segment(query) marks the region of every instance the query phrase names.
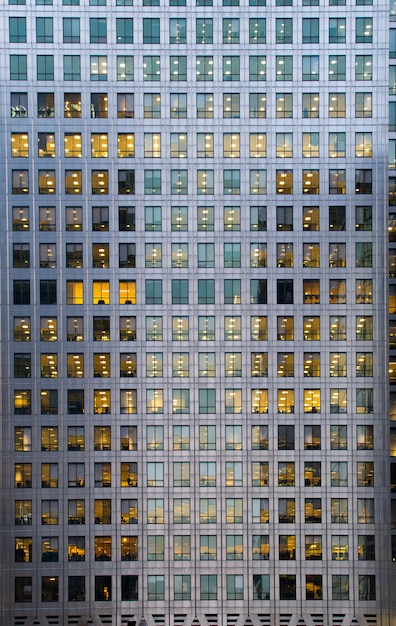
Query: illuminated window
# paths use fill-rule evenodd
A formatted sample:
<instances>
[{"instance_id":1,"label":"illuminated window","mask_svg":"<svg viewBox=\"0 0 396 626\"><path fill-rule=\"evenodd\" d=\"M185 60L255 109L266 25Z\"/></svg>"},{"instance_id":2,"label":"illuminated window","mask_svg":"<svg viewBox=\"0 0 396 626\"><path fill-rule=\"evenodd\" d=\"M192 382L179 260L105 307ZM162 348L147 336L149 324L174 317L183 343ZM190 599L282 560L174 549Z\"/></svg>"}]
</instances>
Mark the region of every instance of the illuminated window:
<instances>
[{"instance_id":1,"label":"illuminated window","mask_svg":"<svg viewBox=\"0 0 396 626\"><path fill-rule=\"evenodd\" d=\"M282 194L289 195L293 193L293 170L276 170L276 194Z\"/></svg>"},{"instance_id":2,"label":"illuminated window","mask_svg":"<svg viewBox=\"0 0 396 626\"><path fill-rule=\"evenodd\" d=\"M82 194L82 170L65 170L65 193L68 194L78 194L78 195Z\"/></svg>"},{"instance_id":3,"label":"illuminated window","mask_svg":"<svg viewBox=\"0 0 396 626\"><path fill-rule=\"evenodd\" d=\"M83 223L82 222L82 207L75 207L65 206L65 231L81 231ZM48 222L48 214L46 217Z\"/></svg>"},{"instance_id":4,"label":"illuminated window","mask_svg":"<svg viewBox=\"0 0 396 626\"><path fill-rule=\"evenodd\" d=\"M78 157L82 157L82 135L74 133L64 133L64 156L68 158ZM38 156L49 156L45 154L40 155L40 152Z\"/></svg>"},{"instance_id":5,"label":"illuminated window","mask_svg":"<svg viewBox=\"0 0 396 626\"><path fill-rule=\"evenodd\" d=\"M110 304L110 285L109 281L92 281L92 300L93 304Z\"/></svg>"},{"instance_id":6,"label":"illuminated window","mask_svg":"<svg viewBox=\"0 0 396 626\"><path fill-rule=\"evenodd\" d=\"M329 98L328 113L330 118L345 118L346 114L346 93L330 93Z\"/></svg>"},{"instance_id":7,"label":"illuminated window","mask_svg":"<svg viewBox=\"0 0 396 626\"><path fill-rule=\"evenodd\" d=\"M11 157L23 157L27 158L29 155L29 150L28 133L11 133Z\"/></svg>"},{"instance_id":8,"label":"illuminated window","mask_svg":"<svg viewBox=\"0 0 396 626\"><path fill-rule=\"evenodd\" d=\"M91 156L94 158L108 158L108 137L107 133L91 133Z\"/></svg>"},{"instance_id":9,"label":"illuminated window","mask_svg":"<svg viewBox=\"0 0 396 626\"><path fill-rule=\"evenodd\" d=\"M293 117L293 94L285 93L276 93L276 117L284 119ZM254 93L250 96L255 95Z\"/></svg>"}]
</instances>

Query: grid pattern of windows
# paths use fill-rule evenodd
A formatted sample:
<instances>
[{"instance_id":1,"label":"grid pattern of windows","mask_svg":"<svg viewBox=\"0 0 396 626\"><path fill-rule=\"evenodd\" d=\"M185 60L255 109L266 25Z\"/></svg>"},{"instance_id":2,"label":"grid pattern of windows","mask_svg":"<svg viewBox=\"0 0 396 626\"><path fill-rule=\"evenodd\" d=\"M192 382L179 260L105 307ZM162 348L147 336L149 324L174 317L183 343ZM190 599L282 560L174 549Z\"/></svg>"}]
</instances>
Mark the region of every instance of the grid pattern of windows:
<instances>
[{"instance_id":1,"label":"grid pattern of windows","mask_svg":"<svg viewBox=\"0 0 396 626\"><path fill-rule=\"evenodd\" d=\"M383 265L386 174L381 153L389 129L389 172L396 168L396 102L390 101L388 130L384 121L383 58L396 59L396 36L391 28L389 51L380 34L388 27L383 9L363 0L347 5L341 0L300 0L65 0L48 15L41 7L52 0L26 0L32 16L23 16L18 7L24 0L10 0L4 27L5 106L2 130L8 186L3 197L2 302L5 370L8 374L3 441L11 441L7 474L7 532L14 540L3 547L11 582L6 581L7 612L18 626L24 605L48 622L48 607L75 619L75 609L112 626L133 625L139 613L158 626L196 612L199 623L218 623L221 602L228 621L272 623L280 601L289 615L327 614L323 626L338 625L340 600L347 613L381 616L384 545L379 530L383 493L378 488L390 473L383 452L385 358ZM396 252L392 247L388 267L391 346L396 350ZM390 244L396 240L396 215L390 213ZM391 386L396 384L396 355L389 363ZM396 71L391 64L390 98L396 95ZM391 176L389 205L395 205L395 179ZM391 478L394 492L396 469L392 463Z\"/></svg>"}]
</instances>

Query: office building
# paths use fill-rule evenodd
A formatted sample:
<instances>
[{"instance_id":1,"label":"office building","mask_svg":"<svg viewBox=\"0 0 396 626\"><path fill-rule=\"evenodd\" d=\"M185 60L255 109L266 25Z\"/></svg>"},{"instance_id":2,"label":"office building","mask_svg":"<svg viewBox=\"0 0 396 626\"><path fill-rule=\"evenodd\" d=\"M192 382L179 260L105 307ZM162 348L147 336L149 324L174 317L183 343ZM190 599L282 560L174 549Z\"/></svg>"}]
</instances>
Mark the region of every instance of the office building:
<instances>
[{"instance_id":1,"label":"office building","mask_svg":"<svg viewBox=\"0 0 396 626\"><path fill-rule=\"evenodd\" d=\"M2 6L1 99L1 215L2 529L1 626L236 626L395 626L396 498L396 429L391 427L396 419L396 251L386 252L396 238L395 190L396 136L396 6L368 0L104 0L11 0Z\"/></svg>"}]
</instances>

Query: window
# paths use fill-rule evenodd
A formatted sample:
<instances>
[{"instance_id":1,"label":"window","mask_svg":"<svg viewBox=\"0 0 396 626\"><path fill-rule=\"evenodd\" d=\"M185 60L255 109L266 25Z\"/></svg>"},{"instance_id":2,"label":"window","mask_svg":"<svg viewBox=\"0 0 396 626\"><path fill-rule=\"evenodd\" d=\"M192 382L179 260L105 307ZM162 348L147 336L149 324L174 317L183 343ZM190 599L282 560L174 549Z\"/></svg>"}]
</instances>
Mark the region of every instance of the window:
<instances>
[{"instance_id":1,"label":"window","mask_svg":"<svg viewBox=\"0 0 396 626\"><path fill-rule=\"evenodd\" d=\"M293 279L277 279L277 304L293 304L294 298Z\"/></svg>"},{"instance_id":2,"label":"window","mask_svg":"<svg viewBox=\"0 0 396 626\"><path fill-rule=\"evenodd\" d=\"M243 579L243 575L239 574L226 574L226 580L227 600L236 600L240 599L243 600L244 596Z\"/></svg>"},{"instance_id":3,"label":"window","mask_svg":"<svg viewBox=\"0 0 396 626\"><path fill-rule=\"evenodd\" d=\"M250 55L249 58L249 80L254 81L266 81L266 56L262 55Z\"/></svg>"},{"instance_id":4,"label":"window","mask_svg":"<svg viewBox=\"0 0 396 626\"><path fill-rule=\"evenodd\" d=\"M116 18L116 40L117 44L133 44L133 18Z\"/></svg>"},{"instance_id":5,"label":"window","mask_svg":"<svg viewBox=\"0 0 396 626\"><path fill-rule=\"evenodd\" d=\"M10 97L10 108L11 118L28 118L28 96L26 92L11 92Z\"/></svg>"},{"instance_id":6,"label":"window","mask_svg":"<svg viewBox=\"0 0 396 626\"><path fill-rule=\"evenodd\" d=\"M280 170L276 170L276 193L278 194L291 195L293 192L293 170L283 170L278 169ZM283 133L278 133L278 135L283 135Z\"/></svg>"},{"instance_id":7,"label":"window","mask_svg":"<svg viewBox=\"0 0 396 626\"><path fill-rule=\"evenodd\" d=\"M15 562L32 562L32 537L15 537Z\"/></svg>"},{"instance_id":8,"label":"window","mask_svg":"<svg viewBox=\"0 0 396 626\"><path fill-rule=\"evenodd\" d=\"M143 79L146 81L160 81L160 56L143 56Z\"/></svg>"},{"instance_id":9,"label":"window","mask_svg":"<svg viewBox=\"0 0 396 626\"><path fill-rule=\"evenodd\" d=\"M364 575L359 575L358 580L359 600L364 601L376 601L376 580L375 575L371 575L362 574Z\"/></svg>"},{"instance_id":10,"label":"window","mask_svg":"<svg viewBox=\"0 0 396 626\"><path fill-rule=\"evenodd\" d=\"M189 304L189 281L186 279L172 279L172 304Z\"/></svg>"},{"instance_id":11,"label":"window","mask_svg":"<svg viewBox=\"0 0 396 626\"><path fill-rule=\"evenodd\" d=\"M332 574L332 600L349 600L349 576L345 574Z\"/></svg>"},{"instance_id":12,"label":"window","mask_svg":"<svg viewBox=\"0 0 396 626\"><path fill-rule=\"evenodd\" d=\"M363 43L365 44L372 43L373 39L373 17L356 17L356 26L355 33L356 31L355 39L356 43Z\"/></svg>"},{"instance_id":13,"label":"window","mask_svg":"<svg viewBox=\"0 0 396 626\"><path fill-rule=\"evenodd\" d=\"M36 17L36 43L53 43L53 17Z\"/></svg>"},{"instance_id":14,"label":"window","mask_svg":"<svg viewBox=\"0 0 396 626\"><path fill-rule=\"evenodd\" d=\"M329 117L346 117L346 97L345 93L329 93Z\"/></svg>"},{"instance_id":15,"label":"window","mask_svg":"<svg viewBox=\"0 0 396 626\"><path fill-rule=\"evenodd\" d=\"M111 488L111 463L94 463L94 486L96 487Z\"/></svg>"},{"instance_id":16,"label":"window","mask_svg":"<svg viewBox=\"0 0 396 626\"><path fill-rule=\"evenodd\" d=\"M174 575L174 600L191 600L191 576L186 574L180 574L178 575Z\"/></svg>"},{"instance_id":17,"label":"window","mask_svg":"<svg viewBox=\"0 0 396 626\"><path fill-rule=\"evenodd\" d=\"M304 507L305 509L305 523L322 523L322 506L320 498L305 498L305 503Z\"/></svg>"},{"instance_id":18,"label":"window","mask_svg":"<svg viewBox=\"0 0 396 626\"><path fill-rule=\"evenodd\" d=\"M26 38L26 17L9 17L9 43L26 43L27 39Z\"/></svg>"},{"instance_id":19,"label":"window","mask_svg":"<svg viewBox=\"0 0 396 626\"><path fill-rule=\"evenodd\" d=\"M276 157L280 158L291 157L293 156L293 133L285 133L276 133ZM280 186L282 181L279 181ZM279 193L281 191L276 191Z\"/></svg>"},{"instance_id":20,"label":"window","mask_svg":"<svg viewBox=\"0 0 396 626\"><path fill-rule=\"evenodd\" d=\"M252 552L253 560L268 560L270 555L269 542L269 535L253 535L252 540ZM260 578L266 577L266 575L254 575L254 588L255 586L255 580L256 576ZM260 584L262 589L266 588L265 584L263 588L263 581L256 583ZM255 594L257 593L257 598L254 599L261 599L258 590ZM262 599L269 599L269 587L268 590L268 597Z\"/></svg>"},{"instance_id":21,"label":"window","mask_svg":"<svg viewBox=\"0 0 396 626\"><path fill-rule=\"evenodd\" d=\"M223 56L223 81L240 81L240 56Z\"/></svg>"},{"instance_id":22,"label":"window","mask_svg":"<svg viewBox=\"0 0 396 626\"><path fill-rule=\"evenodd\" d=\"M82 157L82 135L79 133L64 133L64 156L67 158ZM73 171L68 172L66 180L66 193L76 193L72 187L81 187L81 180L78 186L78 173L80 173L80 179L81 177L81 171L76 171L77 176L73 176ZM100 141L100 135L96 135L98 146L99 149L100 143L106 142L106 135L104 136L103 141ZM101 154L95 155L93 149L93 141L91 135L92 151L92 156L101 156ZM108 157L107 150L107 144L106 147L106 154ZM70 175L71 180L68 179Z\"/></svg>"},{"instance_id":23,"label":"window","mask_svg":"<svg viewBox=\"0 0 396 626\"><path fill-rule=\"evenodd\" d=\"M189 426L173 426L173 450L190 450L190 431Z\"/></svg>"},{"instance_id":24,"label":"window","mask_svg":"<svg viewBox=\"0 0 396 626\"><path fill-rule=\"evenodd\" d=\"M249 93L249 117L255 119L266 118L266 95L259 93Z\"/></svg>"},{"instance_id":25,"label":"window","mask_svg":"<svg viewBox=\"0 0 396 626\"><path fill-rule=\"evenodd\" d=\"M294 462L278 462L278 486L283 487L295 487L295 466Z\"/></svg>"},{"instance_id":26,"label":"window","mask_svg":"<svg viewBox=\"0 0 396 626\"><path fill-rule=\"evenodd\" d=\"M303 118L319 118L319 93L302 93L302 112Z\"/></svg>"},{"instance_id":27,"label":"window","mask_svg":"<svg viewBox=\"0 0 396 626\"><path fill-rule=\"evenodd\" d=\"M372 118L372 93L356 92L355 95L355 118ZM390 114L390 120L392 117Z\"/></svg>"},{"instance_id":28,"label":"window","mask_svg":"<svg viewBox=\"0 0 396 626\"><path fill-rule=\"evenodd\" d=\"M120 446L121 450L129 450L129 451L137 449L137 426L121 426L120 431Z\"/></svg>"},{"instance_id":29,"label":"window","mask_svg":"<svg viewBox=\"0 0 396 626\"><path fill-rule=\"evenodd\" d=\"M57 280L40 280L40 304L57 304Z\"/></svg>"},{"instance_id":30,"label":"window","mask_svg":"<svg viewBox=\"0 0 396 626\"><path fill-rule=\"evenodd\" d=\"M63 17L63 43L80 43L80 18L76 17Z\"/></svg>"},{"instance_id":31,"label":"window","mask_svg":"<svg viewBox=\"0 0 396 626\"><path fill-rule=\"evenodd\" d=\"M170 133L170 153L171 157L180 158L187 157L187 134L181 133Z\"/></svg>"},{"instance_id":32,"label":"window","mask_svg":"<svg viewBox=\"0 0 396 626\"><path fill-rule=\"evenodd\" d=\"M331 461L331 475L330 473L331 480L331 487L344 487L348 486L348 466L347 462L341 461Z\"/></svg>"},{"instance_id":33,"label":"window","mask_svg":"<svg viewBox=\"0 0 396 626\"><path fill-rule=\"evenodd\" d=\"M242 502L243 502L241 498L226 498L226 523L228 524L243 523L243 511Z\"/></svg>"},{"instance_id":34,"label":"window","mask_svg":"<svg viewBox=\"0 0 396 626\"><path fill-rule=\"evenodd\" d=\"M51 157L55 157L55 135L52 133L38 133L38 157L41 158ZM16 147L12 146L12 153ZM14 156L22 156L24 155L18 154Z\"/></svg>"},{"instance_id":35,"label":"window","mask_svg":"<svg viewBox=\"0 0 396 626\"><path fill-rule=\"evenodd\" d=\"M136 462L122 462L120 466L120 486L123 488L127 487L129 488L133 488L138 486L138 466ZM163 475L161 480L161 468L154 468L148 463L147 474L147 484L151 486L159 486L161 482L163 483ZM155 466L157 464L151 464ZM158 484L155 483L158 481Z\"/></svg>"},{"instance_id":36,"label":"window","mask_svg":"<svg viewBox=\"0 0 396 626\"><path fill-rule=\"evenodd\" d=\"M143 44L160 44L160 18L143 18Z\"/></svg>"},{"instance_id":37,"label":"window","mask_svg":"<svg viewBox=\"0 0 396 626\"><path fill-rule=\"evenodd\" d=\"M200 574L200 600L217 600L217 574Z\"/></svg>"},{"instance_id":38,"label":"window","mask_svg":"<svg viewBox=\"0 0 396 626\"><path fill-rule=\"evenodd\" d=\"M230 461L226 462L225 475L225 481L226 487L242 487L243 483L242 472L242 463L239 461Z\"/></svg>"},{"instance_id":39,"label":"window","mask_svg":"<svg viewBox=\"0 0 396 626\"><path fill-rule=\"evenodd\" d=\"M190 524L191 515L190 506L190 500L186 498L174 498L173 503L173 523L178 524Z\"/></svg>"},{"instance_id":40,"label":"window","mask_svg":"<svg viewBox=\"0 0 396 626\"><path fill-rule=\"evenodd\" d=\"M305 560L322 560L322 535L305 535Z\"/></svg>"},{"instance_id":41,"label":"window","mask_svg":"<svg viewBox=\"0 0 396 626\"><path fill-rule=\"evenodd\" d=\"M112 593L112 576L95 576L95 601L111 601Z\"/></svg>"},{"instance_id":42,"label":"window","mask_svg":"<svg viewBox=\"0 0 396 626\"><path fill-rule=\"evenodd\" d=\"M276 80L280 81L293 80L293 57L288 55L283 55L279 56L276 56Z\"/></svg>"},{"instance_id":43,"label":"window","mask_svg":"<svg viewBox=\"0 0 396 626\"><path fill-rule=\"evenodd\" d=\"M251 392L252 413L268 413L268 389L253 389Z\"/></svg>"},{"instance_id":44,"label":"window","mask_svg":"<svg viewBox=\"0 0 396 626\"><path fill-rule=\"evenodd\" d=\"M375 535L358 535L358 561L375 561Z\"/></svg>"},{"instance_id":45,"label":"window","mask_svg":"<svg viewBox=\"0 0 396 626\"><path fill-rule=\"evenodd\" d=\"M314 132L310 133L302 133L302 156L306 158L319 157L319 133Z\"/></svg>"},{"instance_id":46,"label":"window","mask_svg":"<svg viewBox=\"0 0 396 626\"><path fill-rule=\"evenodd\" d=\"M111 499L95 499L94 504L94 520L95 524L111 524Z\"/></svg>"},{"instance_id":47,"label":"window","mask_svg":"<svg viewBox=\"0 0 396 626\"><path fill-rule=\"evenodd\" d=\"M216 498L201 498L200 501L199 518L200 524L215 523L217 522Z\"/></svg>"},{"instance_id":48,"label":"window","mask_svg":"<svg viewBox=\"0 0 396 626\"><path fill-rule=\"evenodd\" d=\"M169 21L169 35L171 44L182 44L187 43L186 32L187 26L185 18L171 18Z\"/></svg>"},{"instance_id":49,"label":"window","mask_svg":"<svg viewBox=\"0 0 396 626\"><path fill-rule=\"evenodd\" d=\"M224 279L224 304L235 304L233 305L241 304L241 279Z\"/></svg>"},{"instance_id":50,"label":"window","mask_svg":"<svg viewBox=\"0 0 396 626\"><path fill-rule=\"evenodd\" d=\"M311 43L315 43L315 44L319 43L319 18L302 18L302 44Z\"/></svg>"},{"instance_id":51,"label":"window","mask_svg":"<svg viewBox=\"0 0 396 626\"><path fill-rule=\"evenodd\" d=\"M44 353L40 353L40 366L41 378L58 378L58 354L49 353L51 354Z\"/></svg>"},{"instance_id":52,"label":"window","mask_svg":"<svg viewBox=\"0 0 396 626\"><path fill-rule=\"evenodd\" d=\"M304 479L306 487L316 487L321 485L321 462L304 462Z\"/></svg>"},{"instance_id":53,"label":"window","mask_svg":"<svg viewBox=\"0 0 396 626\"><path fill-rule=\"evenodd\" d=\"M10 54L10 80L27 80L27 55L22 55ZM18 17L14 19L19 19Z\"/></svg>"},{"instance_id":54,"label":"window","mask_svg":"<svg viewBox=\"0 0 396 626\"><path fill-rule=\"evenodd\" d=\"M355 229L358 231L372 231L372 206L355 206ZM389 237L389 241L392 241L390 233ZM390 232L389 227L387 232Z\"/></svg>"},{"instance_id":55,"label":"window","mask_svg":"<svg viewBox=\"0 0 396 626\"><path fill-rule=\"evenodd\" d=\"M343 132L330 132L329 135L329 157L333 158L336 157L346 157L346 134Z\"/></svg>"},{"instance_id":56,"label":"window","mask_svg":"<svg viewBox=\"0 0 396 626\"><path fill-rule=\"evenodd\" d=\"M226 535L226 556L227 560L243 560L243 535Z\"/></svg>"},{"instance_id":57,"label":"window","mask_svg":"<svg viewBox=\"0 0 396 626\"><path fill-rule=\"evenodd\" d=\"M59 520L59 505L58 500L42 500L41 505L41 519L42 525L57 525Z\"/></svg>"},{"instance_id":58,"label":"window","mask_svg":"<svg viewBox=\"0 0 396 626\"><path fill-rule=\"evenodd\" d=\"M307 574L306 577L306 600L322 600L323 592L323 588L322 575L314 574Z\"/></svg>"},{"instance_id":59,"label":"window","mask_svg":"<svg viewBox=\"0 0 396 626\"><path fill-rule=\"evenodd\" d=\"M189 336L189 320L188 316L173 316L172 319L172 341L184 341L188 340ZM154 339L154 337L151 338Z\"/></svg>"},{"instance_id":60,"label":"window","mask_svg":"<svg viewBox=\"0 0 396 626\"><path fill-rule=\"evenodd\" d=\"M257 523L264 524L269 522L269 507L268 502L269 502L267 498L254 498L252 501L252 522Z\"/></svg>"},{"instance_id":61,"label":"window","mask_svg":"<svg viewBox=\"0 0 396 626\"><path fill-rule=\"evenodd\" d=\"M241 223L240 218L241 220L241 214L239 206L224 206L224 231L240 231Z\"/></svg>"},{"instance_id":62,"label":"window","mask_svg":"<svg viewBox=\"0 0 396 626\"><path fill-rule=\"evenodd\" d=\"M170 81L187 81L187 56L170 56Z\"/></svg>"},{"instance_id":63,"label":"window","mask_svg":"<svg viewBox=\"0 0 396 626\"><path fill-rule=\"evenodd\" d=\"M187 461L182 462L178 461L173 461L173 487L190 487L190 463Z\"/></svg>"},{"instance_id":64,"label":"window","mask_svg":"<svg viewBox=\"0 0 396 626\"><path fill-rule=\"evenodd\" d=\"M200 561L207 560L217 560L217 539L216 535L200 535Z\"/></svg>"},{"instance_id":65,"label":"window","mask_svg":"<svg viewBox=\"0 0 396 626\"><path fill-rule=\"evenodd\" d=\"M337 18L329 18L329 43L346 43L346 18L335 17Z\"/></svg>"},{"instance_id":66,"label":"window","mask_svg":"<svg viewBox=\"0 0 396 626\"><path fill-rule=\"evenodd\" d=\"M81 74L80 55L63 55L64 79L66 81L76 81L81 79ZM65 117L81 117L81 104L80 97L78 97L79 105L75 110L76 103L72 101L76 101L76 94L72 94L71 100L66 100L66 93L65 96Z\"/></svg>"},{"instance_id":67,"label":"window","mask_svg":"<svg viewBox=\"0 0 396 626\"><path fill-rule=\"evenodd\" d=\"M329 81L337 81L346 80L346 55L329 55ZM336 117L334 114L332 117ZM338 117L342 117L339 114Z\"/></svg>"},{"instance_id":68,"label":"window","mask_svg":"<svg viewBox=\"0 0 396 626\"><path fill-rule=\"evenodd\" d=\"M191 545L190 536L186 535L174 535L173 542L173 553L175 561L189 561L191 558ZM158 543L158 539L162 539L162 537L154 536L148 538L157 541ZM163 560L163 556L162 559L154 559L157 560ZM147 560L155 560L150 558Z\"/></svg>"},{"instance_id":69,"label":"window","mask_svg":"<svg viewBox=\"0 0 396 626\"><path fill-rule=\"evenodd\" d=\"M372 80L372 55L355 55L355 80L368 81Z\"/></svg>"},{"instance_id":70,"label":"window","mask_svg":"<svg viewBox=\"0 0 396 626\"><path fill-rule=\"evenodd\" d=\"M302 81L319 81L319 55L303 55L302 60Z\"/></svg>"},{"instance_id":71,"label":"window","mask_svg":"<svg viewBox=\"0 0 396 626\"><path fill-rule=\"evenodd\" d=\"M293 43L293 22L292 18L276 18L276 44L288 44Z\"/></svg>"},{"instance_id":72,"label":"window","mask_svg":"<svg viewBox=\"0 0 396 626\"><path fill-rule=\"evenodd\" d=\"M213 93L198 93L196 97L196 114L197 118L213 118L214 104L214 98Z\"/></svg>"},{"instance_id":73,"label":"window","mask_svg":"<svg viewBox=\"0 0 396 626\"><path fill-rule=\"evenodd\" d=\"M223 44L232 44L240 42L240 23L239 18L223 18L222 25L222 30Z\"/></svg>"},{"instance_id":74,"label":"window","mask_svg":"<svg viewBox=\"0 0 396 626\"><path fill-rule=\"evenodd\" d=\"M69 451L81 451L85 449L84 427L74 426L68 426L68 435L67 442Z\"/></svg>"},{"instance_id":75,"label":"window","mask_svg":"<svg viewBox=\"0 0 396 626\"><path fill-rule=\"evenodd\" d=\"M11 133L11 156L14 158L28 158L29 154L29 150L28 135L27 133Z\"/></svg>"},{"instance_id":76,"label":"window","mask_svg":"<svg viewBox=\"0 0 396 626\"><path fill-rule=\"evenodd\" d=\"M268 487L269 483L269 471L268 462L252 462L252 486Z\"/></svg>"},{"instance_id":77,"label":"window","mask_svg":"<svg viewBox=\"0 0 396 626\"><path fill-rule=\"evenodd\" d=\"M213 18L196 18L196 44L213 44Z\"/></svg>"},{"instance_id":78,"label":"window","mask_svg":"<svg viewBox=\"0 0 396 626\"><path fill-rule=\"evenodd\" d=\"M361 377L373 377L373 353L369 352L356 352L356 376Z\"/></svg>"}]
</instances>

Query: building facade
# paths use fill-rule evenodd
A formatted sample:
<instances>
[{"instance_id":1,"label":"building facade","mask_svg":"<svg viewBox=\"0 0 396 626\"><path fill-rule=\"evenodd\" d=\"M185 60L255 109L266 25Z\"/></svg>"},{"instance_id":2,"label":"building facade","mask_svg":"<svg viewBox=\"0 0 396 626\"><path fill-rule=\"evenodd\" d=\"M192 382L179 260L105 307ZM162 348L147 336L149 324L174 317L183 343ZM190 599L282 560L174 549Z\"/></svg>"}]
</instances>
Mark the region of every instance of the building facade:
<instances>
[{"instance_id":1,"label":"building facade","mask_svg":"<svg viewBox=\"0 0 396 626\"><path fill-rule=\"evenodd\" d=\"M2 498L1 626L127 626L143 623L154 626L391 626L395 617L396 501L396 464L390 464L389 441L395 441L396 359L391 355L388 377L388 310L391 350L396 349L394 338L396 289L392 248L387 260L388 241L395 241L394 177L396 109L396 31L390 27L396 13L380 0L104 0L11 0L2 6L1 178Z\"/></svg>"}]
</instances>

